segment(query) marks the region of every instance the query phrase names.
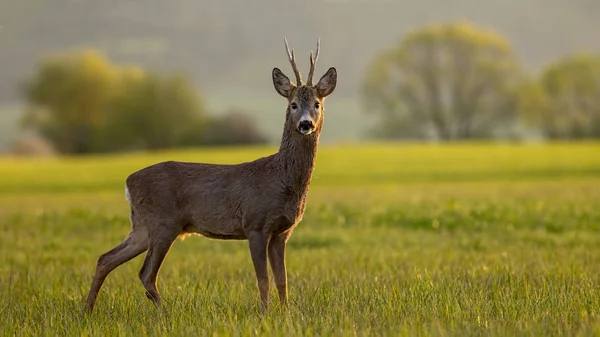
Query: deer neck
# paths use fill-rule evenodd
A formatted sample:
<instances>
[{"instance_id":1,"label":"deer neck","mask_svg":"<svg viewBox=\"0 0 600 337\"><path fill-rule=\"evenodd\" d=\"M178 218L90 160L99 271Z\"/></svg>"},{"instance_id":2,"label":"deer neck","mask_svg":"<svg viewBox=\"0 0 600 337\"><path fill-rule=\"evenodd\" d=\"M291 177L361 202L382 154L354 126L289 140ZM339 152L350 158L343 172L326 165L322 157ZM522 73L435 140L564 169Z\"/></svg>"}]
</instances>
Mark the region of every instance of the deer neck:
<instances>
[{"instance_id":1,"label":"deer neck","mask_svg":"<svg viewBox=\"0 0 600 337\"><path fill-rule=\"evenodd\" d=\"M282 170L284 183L296 193L302 195L306 193L311 180L315 162L320 132L320 126L311 134L306 136L301 134L296 131L293 123L286 119L286 122L279 151L277 154L277 159Z\"/></svg>"}]
</instances>

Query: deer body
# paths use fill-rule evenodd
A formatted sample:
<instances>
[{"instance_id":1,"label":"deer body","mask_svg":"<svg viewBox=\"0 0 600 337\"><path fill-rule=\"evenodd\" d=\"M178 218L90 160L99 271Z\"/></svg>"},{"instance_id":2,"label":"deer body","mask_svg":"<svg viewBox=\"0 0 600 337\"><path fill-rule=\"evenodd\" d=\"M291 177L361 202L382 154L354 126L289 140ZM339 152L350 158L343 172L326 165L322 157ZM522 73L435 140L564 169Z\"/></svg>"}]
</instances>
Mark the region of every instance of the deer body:
<instances>
[{"instance_id":1,"label":"deer body","mask_svg":"<svg viewBox=\"0 0 600 337\"><path fill-rule=\"evenodd\" d=\"M287 300L287 280L285 262L285 247L289 236L304 214L307 194L315 162L319 137L323 124L323 99L332 93L336 86L337 74L334 68L330 68L316 86L312 86L312 76L318 55L319 45L315 57L311 56L311 66L308 82L303 84L295 63L294 52L290 53L285 41L289 59L296 75L297 85L293 84L277 67L273 69L273 81L276 91L289 100L280 149L275 154L245 163L228 165L169 161L151 165L132 174L126 179L126 195L130 205L131 233L121 244L99 257L87 301L87 310L91 312L104 279L115 268L147 250L147 254L139 274L142 283L146 289L146 296L158 306L160 302L156 281L160 267L176 237L192 233L200 234L209 238L229 240L248 240L259 288L261 301L264 309L268 308L268 293L269 285L267 259L271 265L280 300L284 305Z\"/></svg>"},{"instance_id":2,"label":"deer body","mask_svg":"<svg viewBox=\"0 0 600 337\"><path fill-rule=\"evenodd\" d=\"M282 152L250 162L232 165L193 163L169 161L152 165L133 174L127 179L128 198L134 213L142 222L153 222L153 219L160 219L164 222L178 224L181 234L196 233L210 238L242 240L248 238L248 233L254 230L262 230L268 235L276 235L289 229L300 221L304 212L305 198L314 164L316 152L312 154L305 154L308 159L297 163L291 162L285 158L292 158L300 154Z\"/></svg>"}]
</instances>

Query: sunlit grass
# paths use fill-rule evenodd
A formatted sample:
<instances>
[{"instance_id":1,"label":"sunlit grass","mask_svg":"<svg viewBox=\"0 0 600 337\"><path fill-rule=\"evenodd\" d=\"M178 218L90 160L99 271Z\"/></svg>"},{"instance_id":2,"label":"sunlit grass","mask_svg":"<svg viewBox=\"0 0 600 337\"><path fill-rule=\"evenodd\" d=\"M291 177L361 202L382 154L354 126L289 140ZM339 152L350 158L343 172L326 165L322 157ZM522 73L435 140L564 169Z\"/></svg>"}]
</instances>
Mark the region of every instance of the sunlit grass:
<instances>
[{"instance_id":1,"label":"sunlit grass","mask_svg":"<svg viewBox=\"0 0 600 337\"><path fill-rule=\"evenodd\" d=\"M258 292L246 241L216 241L195 236L175 243L161 270L158 284L166 305L157 312L146 298L137 275L143 256L115 270L106 281L93 316L80 315L97 257L123 240L129 230L127 207L123 194L124 178L145 165L167 159L230 163L241 162L274 152L275 148L188 150L163 153L52 159L0 159L0 335L280 335L486 335L591 335L599 333L600 201L600 143L575 144L529 145L456 144L452 145L364 145L320 149L306 215L289 242L288 257L290 307L284 311L275 304L265 319L258 314Z\"/></svg>"},{"instance_id":2,"label":"sunlit grass","mask_svg":"<svg viewBox=\"0 0 600 337\"><path fill-rule=\"evenodd\" d=\"M369 186L374 184L385 186L421 182L448 182L560 180L600 178L600 145L593 143L575 145L555 144L551 146L531 145L492 145L488 144L426 145L358 145L329 148L323 146L318 155L312 186ZM166 160L196 161L214 163L237 163L251 160L277 152L277 147L240 148L176 151L159 153L110 156L98 156L52 159L0 159L0 194L15 193L81 191L97 191L123 189L126 176L147 165Z\"/></svg>"}]
</instances>

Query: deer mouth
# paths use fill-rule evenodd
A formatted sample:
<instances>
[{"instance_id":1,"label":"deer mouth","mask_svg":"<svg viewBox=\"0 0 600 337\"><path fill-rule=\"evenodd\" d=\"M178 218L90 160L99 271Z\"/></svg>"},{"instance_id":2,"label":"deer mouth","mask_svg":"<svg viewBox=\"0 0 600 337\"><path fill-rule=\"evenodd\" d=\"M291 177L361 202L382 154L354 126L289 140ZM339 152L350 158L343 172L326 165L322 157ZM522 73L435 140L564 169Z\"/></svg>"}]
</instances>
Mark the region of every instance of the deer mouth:
<instances>
[{"instance_id":1,"label":"deer mouth","mask_svg":"<svg viewBox=\"0 0 600 337\"><path fill-rule=\"evenodd\" d=\"M307 135L311 134L314 130L314 126L312 122L310 121L308 121L304 120L306 121L301 121L298 126L298 131L304 135Z\"/></svg>"}]
</instances>

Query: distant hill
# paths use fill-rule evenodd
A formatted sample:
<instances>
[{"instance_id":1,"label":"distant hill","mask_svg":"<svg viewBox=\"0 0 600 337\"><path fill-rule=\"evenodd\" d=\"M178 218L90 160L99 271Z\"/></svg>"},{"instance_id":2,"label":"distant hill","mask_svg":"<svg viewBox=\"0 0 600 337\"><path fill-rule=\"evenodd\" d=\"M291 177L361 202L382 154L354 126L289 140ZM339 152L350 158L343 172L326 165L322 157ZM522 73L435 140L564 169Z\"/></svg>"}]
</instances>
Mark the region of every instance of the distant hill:
<instances>
[{"instance_id":1,"label":"distant hill","mask_svg":"<svg viewBox=\"0 0 600 337\"><path fill-rule=\"evenodd\" d=\"M261 0L249 1L241 0L200 1L196 0L156 0L115 2L86 0L0 0L0 104L19 104L18 85L32 70L38 59L44 54L74 48L94 47L102 50L119 63L136 63L153 68L184 72L190 76L207 95L207 100L220 109L229 104L244 107L254 112L258 118L277 115L283 111L265 111L265 101L281 106L270 82L270 69L275 65L289 71L283 47L283 36L287 36L291 44L297 51L303 73L307 71L309 51L318 36L322 38L322 51L318 71L323 72L328 66L335 65L340 75L337 97L345 108L334 118L344 123L344 118L362 119L355 99L357 86L368 62L376 52L396 42L402 33L427 23L463 19L495 29L510 39L524 64L532 71L558 57L579 50L600 51L600 3L596 0L471 0L337 1L315 0L301 1ZM358 138L361 120L349 124L350 129L329 136L330 140ZM274 139L280 136L280 120L270 120L262 127L270 131ZM245 92L239 96L229 94Z\"/></svg>"}]
</instances>

